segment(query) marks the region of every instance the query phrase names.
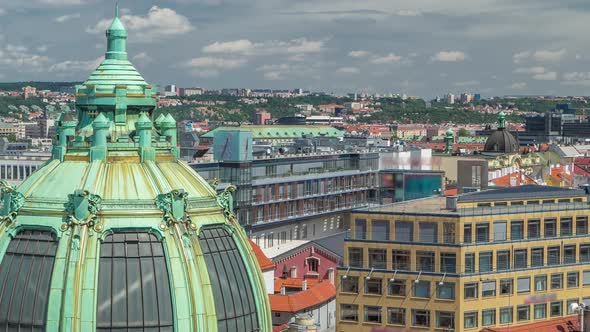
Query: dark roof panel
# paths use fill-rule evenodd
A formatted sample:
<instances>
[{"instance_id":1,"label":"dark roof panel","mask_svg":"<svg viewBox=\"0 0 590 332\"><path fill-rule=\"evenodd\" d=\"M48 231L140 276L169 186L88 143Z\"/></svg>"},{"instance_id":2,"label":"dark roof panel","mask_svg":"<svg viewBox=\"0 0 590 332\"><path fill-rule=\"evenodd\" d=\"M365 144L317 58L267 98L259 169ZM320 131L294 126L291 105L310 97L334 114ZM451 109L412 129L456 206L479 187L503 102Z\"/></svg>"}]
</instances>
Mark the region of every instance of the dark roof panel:
<instances>
[{"instance_id":1,"label":"dark roof panel","mask_svg":"<svg viewBox=\"0 0 590 332\"><path fill-rule=\"evenodd\" d=\"M526 186L521 186L498 189L493 189L477 192L460 195L458 198L458 202L469 202L502 200L518 200L551 198L568 197L577 197L586 195L584 190L580 189L572 189L559 187L532 185L524 185Z\"/></svg>"}]
</instances>

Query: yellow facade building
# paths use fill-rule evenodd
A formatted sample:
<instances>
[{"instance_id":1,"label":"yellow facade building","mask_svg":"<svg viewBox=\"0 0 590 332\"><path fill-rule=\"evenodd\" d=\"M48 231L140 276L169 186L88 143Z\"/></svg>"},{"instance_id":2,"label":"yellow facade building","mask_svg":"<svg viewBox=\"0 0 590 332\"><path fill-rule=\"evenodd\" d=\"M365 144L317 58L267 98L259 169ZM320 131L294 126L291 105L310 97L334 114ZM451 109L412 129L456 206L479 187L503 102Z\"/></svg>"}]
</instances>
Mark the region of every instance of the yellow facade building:
<instances>
[{"instance_id":1,"label":"yellow facade building","mask_svg":"<svg viewBox=\"0 0 590 332\"><path fill-rule=\"evenodd\" d=\"M588 233L588 219L590 208L585 190L540 186L524 186L478 192L454 197L436 197L359 210L352 212L350 236L345 242L344 266L338 270L337 305L337 331L370 331L388 327L393 331L474 331L502 329L572 315L569 308L572 303L590 303L590 237Z\"/></svg>"}]
</instances>

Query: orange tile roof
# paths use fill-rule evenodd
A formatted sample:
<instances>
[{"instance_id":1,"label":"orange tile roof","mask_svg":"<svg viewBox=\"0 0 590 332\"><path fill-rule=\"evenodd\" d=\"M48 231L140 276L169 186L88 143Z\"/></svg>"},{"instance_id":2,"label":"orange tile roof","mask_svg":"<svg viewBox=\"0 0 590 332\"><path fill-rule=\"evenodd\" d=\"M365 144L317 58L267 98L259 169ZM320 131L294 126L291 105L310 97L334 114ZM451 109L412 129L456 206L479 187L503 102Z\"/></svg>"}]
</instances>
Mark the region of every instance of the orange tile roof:
<instances>
[{"instance_id":1,"label":"orange tile roof","mask_svg":"<svg viewBox=\"0 0 590 332\"><path fill-rule=\"evenodd\" d=\"M282 286L284 286L288 288L297 288L301 289L302 287L303 280L307 280L307 284L309 288L315 285L321 281L317 279L290 278L275 278L274 281L274 289L275 293L280 293Z\"/></svg>"},{"instance_id":2,"label":"orange tile roof","mask_svg":"<svg viewBox=\"0 0 590 332\"><path fill-rule=\"evenodd\" d=\"M273 332L277 332L288 331L286 330L290 327L286 324L281 324L283 325L275 326L273 328Z\"/></svg>"},{"instance_id":3,"label":"orange tile roof","mask_svg":"<svg viewBox=\"0 0 590 332\"><path fill-rule=\"evenodd\" d=\"M262 251L260 247L255 243L251 240L249 240L249 241L254 252L257 260L259 264L262 271L267 271L273 269L274 269L275 265Z\"/></svg>"},{"instance_id":4,"label":"orange tile roof","mask_svg":"<svg viewBox=\"0 0 590 332\"><path fill-rule=\"evenodd\" d=\"M514 185L511 182L511 178L515 179L515 186L526 185L531 185L537 184L532 178L526 175L519 172L514 172L509 174L496 178L490 181L496 186L505 187L510 187Z\"/></svg>"},{"instance_id":5,"label":"orange tile roof","mask_svg":"<svg viewBox=\"0 0 590 332\"><path fill-rule=\"evenodd\" d=\"M498 328L486 328L479 331L481 332L549 332L577 331L579 326L578 318L574 315L560 318L532 323L518 326L514 326Z\"/></svg>"},{"instance_id":6,"label":"orange tile roof","mask_svg":"<svg viewBox=\"0 0 590 332\"><path fill-rule=\"evenodd\" d=\"M323 303L335 298L336 294L335 286L328 281L324 281L317 284L306 290L291 294L284 295L280 294L269 294L271 309L274 312L285 312L296 313Z\"/></svg>"}]
</instances>

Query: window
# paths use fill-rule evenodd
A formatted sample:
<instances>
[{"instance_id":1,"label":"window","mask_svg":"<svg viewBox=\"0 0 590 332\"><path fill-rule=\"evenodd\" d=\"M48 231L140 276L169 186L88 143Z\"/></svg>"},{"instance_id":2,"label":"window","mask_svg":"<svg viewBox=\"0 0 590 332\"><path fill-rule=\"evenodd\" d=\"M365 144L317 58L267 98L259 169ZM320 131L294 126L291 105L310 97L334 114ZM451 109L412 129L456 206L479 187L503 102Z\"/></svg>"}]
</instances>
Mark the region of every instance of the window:
<instances>
[{"instance_id":1,"label":"window","mask_svg":"<svg viewBox=\"0 0 590 332\"><path fill-rule=\"evenodd\" d=\"M495 325L496 323L496 309L487 309L482 311L482 326L486 326Z\"/></svg>"},{"instance_id":2,"label":"window","mask_svg":"<svg viewBox=\"0 0 590 332\"><path fill-rule=\"evenodd\" d=\"M481 223L476 225L476 242L488 242L489 240L489 224L487 223Z\"/></svg>"},{"instance_id":3,"label":"window","mask_svg":"<svg viewBox=\"0 0 590 332\"><path fill-rule=\"evenodd\" d=\"M392 269L397 270L410 270L410 251L406 250L392 250L392 265L393 263Z\"/></svg>"},{"instance_id":4,"label":"window","mask_svg":"<svg viewBox=\"0 0 590 332\"><path fill-rule=\"evenodd\" d=\"M564 217L560 219L560 235L563 236L571 236L573 232L572 226L573 222L571 217Z\"/></svg>"},{"instance_id":5,"label":"window","mask_svg":"<svg viewBox=\"0 0 590 332\"><path fill-rule=\"evenodd\" d=\"M494 241L506 241L507 237L507 223L505 222L494 222L493 226L494 228Z\"/></svg>"},{"instance_id":6,"label":"window","mask_svg":"<svg viewBox=\"0 0 590 332\"><path fill-rule=\"evenodd\" d=\"M365 219L356 219L355 222L355 239L366 239L367 228L366 221Z\"/></svg>"},{"instance_id":7,"label":"window","mask_svg":"<svg viewBox=\"0 0 590 332\"><path fill-rule=\"evenodd\" d=\"M576 245L567 245L563 247L564 264L566 264L576 263Z\"/></svg>"},{"instance_id":8,"label":"window","mask_svg":"<svg viewBox=\"0 0 590 332\"><path fill-rule=\"evenodd\" d=\"M511 240L522 240L524 237L524 222L521 220L516 220L511 222Z\"/></svg>"},{"instance_id":9,"label":"window","mask_svg":"<svg viewBox=\"0 0 590 332\"><path fill-rule=\"evenodd\" d=\"M519 277L517 280L517 292L519 293L523 293L530 292L530 277Z\"/></svg>"},{"instance_id":10,"label":"window","mask_svg":"<svg viewBox=\"0 0 590 332\"><path fill-rule=\"evenodd\" d=\"M590 271L586 270L587 271L583 271L582 276L583 274L583 286L589 286L590 284Z\"/></svg>"},{"instance_id":11,"label":"window","mask_svg":"<svg viewBox=\"0 0 590 332\"><path fill-rule=\"evenodd\" d=\"M48 301L55 258L58 245L57 235L47 231L29 230L23 230L11 239L3 259L0 265L0 309L0 330L8 331L15 330L41 331L46 329Z\"/></svg>"},{"instance_id":12,"label":"window","mask_svg":"<svg viewBox=\"0 0 590 332\"><path fill-rule=\"evenodd\" d=\"M364 322L375 323L381 323L381 318L382 320L381 313L381 307L377 306L364 306Z\"/></svg>"},{"instance_id":13,"label":"window","mask_svg":"<svg viewBox=\"0 0 590 332\"><path fill-rule=\"evenodd\" d=\"M563 274L561 273L551 274L551 289L562 289L563 287Z\"/></svg>"},{"instance_id":14,"label":"window","mask_svg":"<svg viewBox=\"0 0 590 332\"><path fill-rule=\"evenodd\" d=\"M573 271L575 272L568 272L567 275L567 287L570 288L575 288L579 287L579 272L577 271Z\"/></svg>"},{"instance_id":15,"label":"window","mask_svg":"<svg viewBox=\"0 0 590 332\"><path fill-rule=\"evenodd\" d=\"M393 296L406 296L406 281L404 280L395 280L393 281L389 280L388 283L388 295Z\"/></svg>"},{"instance_id":16,"label":"window","mask_svg":"<svg viewBox=\"0 0 590 332\"><path fill-rule=\"evenodd\" d=\"M402 308L388 308L387 310L388 320L388 324L397 325L405 325L406 323L406 318L405 320L406 313L406 309Z\"/></svg>"},{"instance_id":17,"label":"window","mask_svg":"<svg viewBox=\"0 0 590 332\"><path fill-rule=\"evenodd\" d=\"M428 310L419 310L413 309L412 312L412 324L413 326L422 327L429 327L430 325L430 311Z\"/></svg>"},{"instance_id":18,"label":"window","mask_svg":"<svg viewBox=\"0 0 590 332\"><path fill-rule=\"evenodd\" d=\"M231 235L222 226L202 228L199 237L199 241L211 282L218 322L218 329L233 331L239 328L249 331L259 329L257 317L255 298L244 261ZM227 300L240 297L241 302ZM225 286L232 285L232 287Z\"/></svg>"},{"instance_id":19,"label":"window","mask_svg":"<svg viewBox=\"0 0 590 332\"><path fill-rule=\"evenodd\" d=\"M437 328L452 329L454 329L455 325L454 320L454 312L442 312L436 311L436 316Z\"/></svg>"},{"instance_id":20,"label":"window","mask_svg":"<svg viewBox=\"0 0 590 332\"><path fill-rule=\"evenodd\" d=\"M151 329L172 331L174 320L169 276L163 247L161 241L157 239L155 235L145 232L118 232L106 236L104 240L100 245L100 253L97 298L96 331L110 331L116 329ZM231 298L236 295L231 289L221 289L217 281L211 280L213 288L217 296ZM239 283L244 288L242 296L250 295L252 301L248 301L254 309L255 307L252 286ZM250 329L258 329L258 323L255 308L252 316L248 316L248 322ZM225 308L222 301L216 301L216 310L224 316ZM240 257L241 268L244 274L248 273ZM215 272L216 267L208 264L211 270ZM127 295L121 298L121 294Z\"/></svg>"},{"instance_id":21,"label":"window","mask_svg":"<svg viewBox=\"0 0 590 332\"><path fill-rule=\"evenodd\" d=\"M479 271L482 272L491 272L493 267L492 262L492 252L481 252L479 255Z\"/></svg>"},{"instance_id":22,"label":"window","mask_svg":"<svg viewBox=\"0 0 590 332\"><path fill-rule=\"evenodd\" d=\"M554 302L551 302L550 307L550 311L551 317L557 317L562 315L562 301L558 301Z\"/></svg>"},{"instance_id":23,"label":"window","mask_svg":"<svg viewBox=\"0 0 590 332\"><path fill-rule=\"evenodd\" d=\"M345 279L344 276L341 279L341 290L342 292L353 293L358 293L358 290L359 278L355 276L347 276Z\"/></svg>"},{"instance_id":24,"label":"window","mask_svg":"<svg viewBox=\"0 0 590 332\"><path fill-rule=\"evenodd\" d=\"M527 266L527 249L518 249L514 250L514 264L513 268L516 269L526 268Z\"/></svg>"},{"instance_id":25,"label":"window","mask_svg":"<svg viewBox=\"0 0 590 332\"><path fill-rule=\"evenodd\" d=\"M437 230L438 226L436 223L424 222L420 222L419 224L419 228L420 242L427 243L437 243Z\"/></svg>"},{"instance_id":26,"label":"window","mask_svg":"<svg viewBox=\"0 0 590 332\"><path fill-rule=\"evenodd\" d=\"M576 235L584 235L588 234L588 220L586 216L579 216L581 217L576 217Z\"/></svg>"},{"instance_id":27,"label":"window","mask_svg":"<svg viewBox=\"0 0 590 332\"><path fill-rule=\"evenodd\" d=\"M387 241L390 239L389 234L390 233L389 226L390 226L389 221L385 220L373 220L372 223L372 235L371 239L377 241Z\"/></svg>"},{"instance_id":28,"label":"window","mask_svg":"<svg viewBox=\"0 0 590 332\"><path fill-rule=\"evenodd\" d=\"M528 305L519 305L517 308L517 320L520 321L526 321L530 319L530 306Z\"/></svg>"},{"instance_id":29,"label":"window","mask_svg":"<svg viewBox=\"0 0 590 332\"><path fill-rule=\"evenodd\" d=\"M421 251L416 251L416 258L417 270L420 271L434 272L435 267L434 260L435 253L433 252Z\"/></svg>"},{"instance_id":30,"label":"window","mask_svg":"<svg viewBox=\"0 0 590 332\"><path fill-rule=\"evenodd\" d=\"M540 220L536 219L530 219L532 220L528 220L528 239L535 239L540 237Z\"/></svg>"},{"instance_id":31,"label":"window","mask_svg":"<svg viewBox=\"0 0 590 332\"><path fill-rule=\"evenodd\" d=\"M466 224L464 225L463 242L466 243L472 243L472 224Z\"/></svg>"},{"instance_id":32,"label":"window","mask_svg":"<svg viewBox=\"0 0 590 332\"><path fill-rule=\"evenodd\" d=\"M580 252L579 257L579 261L582 262L590 262L590 244L580 244L580 248L579 250Z\"/></svg>"},{"instance_id":33,"label":"window","mask_svg":"<svg viewBox=\"0 0 590 332\"><path fill-rule=\"evenodd\" d=\"M414 226L412 222L399 221L395 221L395 240L397 241L408 242L412 242L413 240L413 228Z\"/></svg>"},{"instance_id":34,"label":"window","mask_svg":"<svg viewBox=\"0 0 590 332\"><path fill-rule=\"evenodd\" d=\"M382 294L382 279L380 278L372 278L370 279L365 279L365 294L380 295Z\"/></svg>"},{"instance_id":35,"label":"window","mask_svg":"<svg viewBox=\"0 0 590 332\"><path fill-rule=\"evenodd\" d=\"M444 282L442 285L438 284L437 287L437 299L454 300L455 298L455 283L448 282Z\"/></svg>"},{"instance_id":36,"label":"window","mask_svg":"<svg viewBox=\"0 0 590 332\"><path fill-rule=\"evenodd\" d=\"M544 248L532 248L531 251L531 267L539 267L544 266Z\"/></svg>"},{"instance_id":37,"label":"window","mask_svg":"<svg viewBox=\"0 0 590 332\"><path fill-rule=\"evenodd\" d=\"M427 281L421 280L416 283L415 281L413 284L413 296L415 297L426 298L430 298L430 281Z\"/></svg>"},{"instance_id":38,"label":"window","mask_svg":"<svg viewBox=\"0 0 590 332\"><path fill-rule=\"evenodd\" d=\"M548 218L544 220L544 237L547 238L556 237L557 233L556 232L556 222L555 218Z\"/></svg>"},{"instance_id":39,"label":"window","mask_svg":"<svg viewBox=\"0 0 590 332\"><path fill-rule=\"evenodd\" d=\"M539 276L535 276L535 291L546 291L547 289L547 276L545 275L537 275Z\"/></svg>"},{"instance_id":40,"label":"window","mask_svg":"<svg viewBox=\"0 0 590 332\"><path fill-rule=\"evenodd\" d=\"M475 271L475 254L473 253L466 253L465 256L465 273L474 273Z\"/></svg>"},{"instance_id":41,"label":"window","mask_svg":"<svg viewBox=\"0 0 590 332\"><path fill-rule=\"evenodd\" d=\"M340 314L341 320L348 321L358 321L358 305L350 304L341 304L340 309Z\"/></svg>"},{"instance_id":42,"label":"window","mask_svg":"<svg viewBox=\"0 0 590 332\"><path fill-rule=\"evenodd\" d=\"M381 269L385 269L387 268L386 263L386 249L376 249L372 248L370 249L369 250L369 268Z\"/></svg>"},{"instance_id":43,"label":"window","mask_svg":"<svg viewBox=\"0 0 590 332\"><path fill-rule=\"evenodd\" d=\"M572 315L576 313L572 310L572 304L578 304L578 300L577 298L575 299L568 299L566 303L567 315Z\"/></svg>"},{"instance_id":44,"label":"window","mask_svg":"<svg viewBox=\"0 0 590 332\"><path fill-rule=\"evenodd\" d=\"M348 250L349 262L349 266L352 267L363 267L363 249L361 248L353 248L349 247Z\"/></svg>"},{"instance_id":45,"label":"window","mask_svg":"<svg viewBox=\"0 0 590 332\"><path fill-rule=\"evenodd\" d=\"M315 257L308 257L306 260L308 267L308 271L317 273L318 271L319 263L319 259Z\"/></svg>"},{"instance_id":46,"label":"window","mask_svg":"<svg viewBox=\"0 0 590 332\"><path fill-rule=\"evenodd\" d=\"M465 312L464 315L464 327L467 328L476 328L478 325L478 312Z\"/></svg>"},{"instance_id":47,"label":"window","mask_svg":"<svg viewBox=\"0 0 590 332\"><path fill-rule=\"evenodd\" d=\"M497 257L496 270L498 271L502 271L509 270L510 268L510 252L509 250L506 250L502 251L497 251Z\"/></svg>"},{"instance_id":48,"label":"window","mask_svg":"<svg viewBox=\"0 0 590 332\"><path fill-rule=\"evenodd\" d=\"M500 282L500 295L509 295L513 293L512 288L513 290L513 279L501 279Z\"/></svg>"},{"instance_id":49,"label":"window","mask_svg":"<svg viewBox=\"0 0 590 332\"><path fill-rule=\"evenodd\" d=\"M492 281L486 281L482 282L482 296L484 297L495 296L496 294L496 281L494 280L490 280Z\"/></svg>"},{"instance_id":50,"label":"window","mask_svg":"<svg viewBox=\"0 0 590 332\"><path fill-rule=\"evenodd\" d=\"M542 319L546 318L547 306L547 304L545 303L541 303L539 304L535 304L534 307L534 319Z\"/></svg>"},{"instance_id":51,"label":"window","mask_svg":"<svg viewBox=\"0 0 590 332\"><path fill-rule=\"evenodd\" d=\"M558 246L553 246L555 247L548 247L547 251L548 255L548 259L547 264L550 265L559 265L560 263L560 249L562 249Z\"/></svg>"},{"instance_id":52,"label":"window","mask_svg":"<svg viewBox=\"0 0 590 332\"><path fill-rule=\"evenodd\" d=\"M454 253L441 253L440 256L440 272L456 273L456 254Z\"/></svg>"},{"instance_id":53,"label":"window","mask_svg":"<svg viewBox=\"0 0 590 332\"><path fill-rule=\"evenodd\" d=\"M500 324L505 324L512 323L513 319L513 307L502 307L504 308L500 308Z\"/></svg>"},{"instance_id":54,"label":"window","mask_svg":"<svg viewBox=\"0 0 590 332\"><path fill-rule=\"evenodd\" d=\"M443 242L446 243L455 243L456 241L455 234L456 236L456 230L455 232L456 227L455 223L443 223Z\"/></svg>"},{"instance_id":55,"label":"window","mask_svg":"<svg viewBox=\"0 0 590 332\"><path fill-rule=\"evenodd\" d=\"M464 298L467 299L473 299L478 298L478 283L465 283L464 286Z\"/></svg>"}]
</instances>

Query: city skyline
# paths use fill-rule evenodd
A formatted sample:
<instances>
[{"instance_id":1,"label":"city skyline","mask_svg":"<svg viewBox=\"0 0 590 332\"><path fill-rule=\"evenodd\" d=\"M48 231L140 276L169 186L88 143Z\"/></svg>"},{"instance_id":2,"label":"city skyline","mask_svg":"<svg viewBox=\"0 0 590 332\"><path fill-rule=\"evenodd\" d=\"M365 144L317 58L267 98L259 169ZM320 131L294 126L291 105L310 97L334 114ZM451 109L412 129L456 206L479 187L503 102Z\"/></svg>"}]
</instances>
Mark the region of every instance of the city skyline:
<instances>
[{"instance_id":1,"label":"city skyline","mask_svg":"<svg viewBox=\"0 0 590 332\"><path fill-rule=\"evenodd\" d=\"M280 1L257 1L246 4L231 0L171 0L147 2L120 1L121 18L132 36L129 48L131 59L151 84L175 83L179 86L277 88L300 87L307 90L341 93L352 91L395 92L431 97L453 91L469 91L486 95L583 95L590 84L590 72L584 70L590 61L582 31L590 12L590 6L575 0L557 4L547 1L522 1L517 4L502 0L487 0L474 4L468 1L370 1L362 4L351 1L294 2ZM16 4L3 0L0 5L3 46L0 50L0 81L40 80L80 80L98 66L97 50L105 50L104 31L112 16L112 7L95 0L40 0Z\"/></svg>"}]
</instances>

